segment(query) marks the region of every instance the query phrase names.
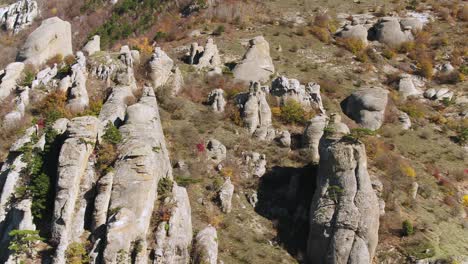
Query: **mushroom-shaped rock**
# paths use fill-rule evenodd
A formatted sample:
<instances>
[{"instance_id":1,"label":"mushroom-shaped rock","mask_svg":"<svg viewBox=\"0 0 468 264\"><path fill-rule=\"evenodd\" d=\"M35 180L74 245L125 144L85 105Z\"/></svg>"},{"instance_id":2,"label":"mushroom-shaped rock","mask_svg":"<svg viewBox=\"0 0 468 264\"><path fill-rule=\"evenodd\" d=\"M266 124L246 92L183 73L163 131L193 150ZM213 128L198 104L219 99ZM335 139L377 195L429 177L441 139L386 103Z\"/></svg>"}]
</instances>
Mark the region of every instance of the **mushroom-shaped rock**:
<instances>
[{"instance_id":1,"label":"mushroom-shaped rock","mask_svg":"<svg viewBox=\"0 0 468 264\"><path fill-rule=\"evenodd\" d=\"M233 71L234 77L237 79L245 81L266 82L275 71L275 66L274 68L273 62L270 56L270 48L268 43L263 36L259 36L250 40L248 49L241 62L237 64Z\"/></svg>"},{"instance_id":2,"label":"mushroom-shaped rock","mask_svg":"<svg viewBox=\"0 0 468 264\"><path fill-rule=\"evenodd\" d=\"M212 91L211 91L209 95L208 96L208 104L210 104L214 112L224 112L225 108L226 102L224 98L224 90L220 89L216 89Z\"/></svg>"},{"instance_id":3,"label":"mushroom-shaped rock","mask_svg":"<svg viewBox=\"0 0 468 264\"><path fill-rule=\"evenodd\" d=\"M232 199L234 192L234 186L231 182L230 178L228 177L227 177L219 192L219 199L221 203L221 207L223 212L226 213L230 213L232 209Z\"/></svg>"},{"instance_id":4,"label":"mushroom-shaped rock","mask_svg":"<svg viewBox=\"0 0 468 264\"><path fill-rule=\"evenodd\" d=\"M194 254L193 261L194 264L217 264L218 254L218 241L217 232L215 228L210 225L199 232L195 238Z\"/></svg>"},{"instance_id":5,"label":"mushroom-shaped rock","mask_svg":"<svg viewBox=\"0 0 468 264\"><path fill-rule=\"evenodd\" d=\"M227 151L226 147L219 141L215 139L211 139L207 141L206 146L207 154L209 159L215 163L218 164L225 160L226 159Z\"/></svg>"},{"instance_id":6,"label":"mushroom-shaped rock","mask_svg":"<svg viewBox=\"0 0 468 264\"><path fill-rule=\"evenodd\" d=\"M346 114L347 115L363 127L369 129L376 130L380 128L384 120L384 114L386 107L388 99L388 91L384 89L375 87L377 88L363 88L356 91L351 94L344 102L343 109Z\"/></svg>"},{"instance_id":7,"label":"mushroom-shaped rock","mask_svg":"<svg viewBox=\"0 0 468 264\"><path fill-rule=\"evenodd\" d=\"M18 55L19 59L24 61L25 64L30 63L34 65L40 65L44 63L49 59L57 55L67 56L73 54L72 47L71 27L70 22L64 21L57 17L53 17L43 21L40 27L30 34Z\"/></svg>"},{"instance_id":8,"label":"mushroom-shaped rock","mask_svg":"<svg viewBox=\"0 0 468 264\"><path fill-rule=\"evenodd\" d=\"M174 65L173 61L160 47L156 47L149 63L151 71L150 77L151 77L153 88L158 88L165 85L171 75L171 71Z\"/></svg>"},{"instance_id":9,"label":"mushroom-shaped rock","mask_svg":"<svg viewBox=\"0 0 468 264\"><path fill-rule=\"evenodd\" d=\"M90 56L97 52L101 51L100 46L100 37L99 35L95 35L89 40L83 48L82 50L86 55Z\"/></svg>"},{"instance_id":10,"label":"mushroom-shaped rock","mask_svg":"<svg viewBox=\"0 0 468 264\"><path fill-rule=\"evenodd\" d=\"M371 264L378 241L379 216L380 212L378 198L372 187L370 178L367 169L367 159L364 145L360 143L350 143L343 140L326 140L321 141L320 150L320 160L317 179L317 188L314 194L310 211L310 229L307 250L308 259L312 262L329 263Z\"/></svg>"}]
</instances>

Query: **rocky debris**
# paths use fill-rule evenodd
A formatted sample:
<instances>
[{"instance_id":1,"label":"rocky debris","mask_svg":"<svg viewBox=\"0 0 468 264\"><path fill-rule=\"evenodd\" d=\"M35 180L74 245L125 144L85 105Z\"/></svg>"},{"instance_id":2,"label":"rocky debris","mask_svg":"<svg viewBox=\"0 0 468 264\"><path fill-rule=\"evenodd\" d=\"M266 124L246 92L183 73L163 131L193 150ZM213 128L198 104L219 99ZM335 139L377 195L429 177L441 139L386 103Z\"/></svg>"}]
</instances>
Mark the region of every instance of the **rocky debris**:
<instances>
[{"instance_id":1,"label":"rocky debris","mask_svg":"<svg viewBox=\"0 0 468 264\"><path fill-rule=\"evenodd\" d=\"M241 115L243 119L244 123L248 129L250 134L261 140L273 140L276 134L272 126L271 110L266 99L266 91L265 87L261 87L259 83L251 83L251 85L248 93L239 94L236 98L237 104L241 111Z\"/></svg>"},{"instance_id":2,"label":"rocky debris","mask_svg":"<svg viewBox=\"0 0 468 264\"><path fill-rule=\"evenodd\" d=\"M149 231L151 217L157 196L158 182L164 177L172 179L172 170L162 128L158 107L153 89L149 87L145 87L141 98L139 102L128 107L124 125L119 128L123 138L123 143L119 144L120 156L115 165L114 174L108 218L105 243L103 251L103 262L108 263L115 263L118 258L129 259L134 252L138 259L143 259L141 263L145 263L144 259L148 255L145 245L137 250L131 246L136 244L147 245L146 239Z\"/></svg>"},{"instance_id":3,"label":"rocky debris","mask_svg":"<svg viewBox=\"0 0 468 264\"><path fill-rule=\"evenodd\" d=\"M46 67L46 68L38 72L36 76L34 81L32 83L31 88L34 89L39 86L44 86L48 85L57 74L58 73L58 69L57 64L54 64L54 67L50 68L51 67Z\"/></svg>"},{"instance_id":4,"label":"rocky debris","mask_svg":"<svg viewBox=\"0 0 468 264\"><path fill-rule=\"evenodd\" d=\"M369 44L368 43L367 36L368 38L368 28L367 28L363 25L350 25L348 24L344 26L343 25L342 29L337 32L336 35L337 36L341 38L348 39L355 39L359 40L365 45Z\"/></svg>"},{"instance_id":5,"label":"rocky debris","mask_svg":"<svg viewBox=\"0 0 468 264\"><path fill-rule=\"evenodd\" d=\"M219 141L215 139L211 139L206 142L206 148L208 159L212 161L217 164L218 164L225 160L226 159L227 151L226 147Z\"/></svg>"},{"instance_id":6,"label":"rocky debris","mask_svg":"<svg viewBox=\"0 0 468 264\"><path fill-rule=\"evenodd\" d=\"M189 65L195 65L199 69L214 69L218 67L222 66L221 58L217 47L212 38L208 38L207 42L205 47L199 46L198 43L194 43L191 45L189 57Z\"/></svg>"},{"instance_id":7,"label":"rocky debris","mask_svg":"<svg viewBox=\"0 0 468 264\"><path fill-rule=\"evenodd\" d=\"M401 25L399 18L395 17L383 17L375 24L373 28L369 31L370 39L374 40L378 40L380 42L392 47L397 48L405 42L412 41L414 38L411 32L411 28L406 28Z\"/></svg>"},{"instance_id":8,"label":"rocky debris","mask_svg":"<svg viewBox=\"0 0 468 264\"><path fill-rule=\"evenodd\" d=\"M90 39L82 49L83 52L88 56L90 56L101 50L100 47L100 37L99 35L95 35Z\"/></svg>"},{"instance_id":9,"label":"rocky debris","mask_svg":"<svg viewBox=\"0 0 468 264\"><path fill-rule=\"evenodd\" d=\"M422 89L423 89L425 85L424 80L420 77L415 76L407 74L403 74L400 79L398 87L398 91L402 96L405 99L410 96L421 96L423 93Z\"/></svg>"},{"instance_id":10,"label":"rocky debris","mask_svg":"<svg viewBox=\"0 0 468 264\"><path fill-rule=\"evenodd\" d=\"M266 155L255 152L245 152L247 153L242 153L243 159L243 164L247 166L247 170L243 172L243 174L245 178L256 177L262 177L266 172L266 166L267 162L266 159Z\"/></svg>"},{"instance_id":11,"label":"rocky debris","mask_svg":"<svg viewBox=\"0 0 468 264\"><path fill-rule=\"evenodd\" d=\"M85 193L91 189L93 179L89 179L91 170L88 169L89 165L89 158L93 151L97 138L99 122L96 117L85 116L72 119L68 124L66 134L66 139L61 148L58 164L57 187L54 207L51 237L51 242L56 246L56 250L54 258L54 263L65 263L65 252L70 242L79 241L83 230L74 225L76 221L85 221L79 218L80 212L78 205L82 203L86 204Z\"/></svg>"},{"instance_id":12,"label":"rocky debris","mask_svg":"<svg viewBox=\"0 0 468 264\"><path fill-rule=\"evenodd\" d=\"M368 129L375 130L379 129L383 123L384 119L384 115L388 99L388 91L382 88L375 87L373 88L363 88L358 90L354 92L344 101L344 105L343 109L346 115L347 115L363 127Z\"/></svg>"},{"instance_id":13,"label":"rocky debris","mask_svg":"<svg viewBox=\"0 0 468 264\"><path fill-rule=\"evenodd\" d=\"M270 93L275 96L281 97L281 103L284 104L288 100L294 100L300 103L304 108L308 109L312 109L316 110L321 113L325 113L325 109L323 107L322 101L320 93L320 86L316 83L311 82L306 85L301 85L299 81L295 79L289 79L284 76L280 76L273 80L271 88Z\"/></svg>"},{"instance_id":14,"label":"rocky debris","mask_svg":"<svg viewBox=\"0 0 468 264\"><path fill-rule=\"evenodd\" d=\"M156 47L153 54L149 64L151 71L150 77L151 77L153 88L157 89L158 88L165 85L172 73L171 71L174 66L174 62L160 47Z\"/></svg>"},{"instance_id":15,"label":"rocky debris","mask_svg":"<svg viewBox=\"0 0 468 264\"><path fill-rule=\"evenodd\" d=\"M268 43L263 36L259 36L250 40L248 49L241 62L239 62L233 70L234 77L237 79L249 82L249 81L260 82L265 82L269 80L271 75L275 73L275 68L272 60L270 56L270 48Z\"/></svg>"},{"instance_id":16,"label":"rocky debris","mask_svg":"<svg viewBox=\"0 0 468 264\"><path fill-rule=\"evenodd\" d=\"M448 100L450 101L454 95L454 93L447 88L441 88L437 90L433 88L430 88L423 93L424 97L431 100Z\"/></svg>"},{"instance_id":17,"label":"rocky debris","mask_svg":"<svg viewBox=\"0 0 468 264\"><path fill-rule=\"evenodd\" d=\"M190 257L190 248L193 237L191 215L191 209L188 195L186 189L178 186L174 184L172 192L173 196L169 198L164 202L172 205L171 217L168 222L164 221L159 224L155 236L156 240L155 255L155 263L167 264L178 263L189 263Z\"/></svg>"},{"instance_id":18,"label":"rocky debris","mask_svg":"<svg viewBox=\"0 0 468 264\"><path fill-rule=\"evenodd\" d=\"M446 74L453 72L455 69L451 64L450 62L449 62L441 64L437 65L436 65L435 69L436 71L441 73Z\"/></svg>"},{"instance_id":19,"label":"rocky debris","mask_svg":"<svg viewBox=\"0 0 468 264\"><path fill-rule=\"evenodd\" d=\"M367 30L371 28L378 20L378 18L370 13L354 14L353 14L340 13L336 15L337 19L344 28L347 25L351 25L353 26L360 25L364 26Z\"/></svg>"},{"instance_id":20,"label":"rocky debris","mask_svg":"<svg viewBox=\"0 0 468 264\"><path fill-rule=\"evenodd\" d=\"M317 115L309 121L306 125L303 135L303 146L311 152L312 162L318 163L320 158L319 151L319 146L320 140L324 133L324 131L328 124L328 117L325 115Z\"/></svg>"},{"instance_id":21,"label":"rocky debris","mask_svg":"<svg viewBox=\"0 0 468 264\"><path fill-rule=\"evenodd\" d=\"M10 63L4 70L0 71L0 101L4 99L9 96L11 92L15 90L17 84L21 77L21 75L25 66L22 62L13 62L15 63Z\"/></svg>"},{"instance_id":22,"label":"rocky debris","mask_svg":"<svg viewBox=\"0 0 468 264\"><path fill-rule=\"evenodd\" d=\"M320 160L317 179L317 187L312 202L310 213L310 229L307 247L307 253L309 261L324 263L348 263L355 264L372 263L378 240L379 218L379 206L377 196L373 190L367 168L367 159L364 145L360 143L350 143L343 140L324 140L320 146Z\"/></svg>"},{"instance_id":23,"label":"rocky debris","mask_svg":"<svg viewBox=\"0 0 468 264\"><path fill-rule=\"evenodd\" d=\"M230 178L228 177L227 177L219 192L219 199L221 203L221 207L223 212L226 213L230 213L232 209L232 199L234 192L234 186L231 182Z\"/></svg>"},{"instance_id":24,"label":"rocky debris","mask_svg":"<svg viewBox=\"0 0 468 264\"><path fill-rule=\"evenodd\" d=\"M3 123L3 126L7 128L13 128L17 126L20 120L24 117L26 108L29 104L29 91L30 91L29 87L25 87L23 88L18 88L19 95L13 100L14 105L13 110L5 115Z\"/></svg>"},{"instance_id":25,"label":"rocky debris","mask_svg":"<svg viewBox=\"0 0 468 264\"><path fill-rule=\"evenodd\" d=\"M72 45L71 27L70 22L64 21L57 17L52 17L42 21L42 25L29 35L24 45L18 55L18 58L26 64L29 63L38 66L44 63L49 59L59 54L65 57L73 54Z\"/></svg>"},{"instance_id":26,"label":"rocky debris","mask_svg":"<svg viewBox=\"0 0 468 264\"><path fill-rule=\"evenodd\" d=\"M124 122L128 102L136 99L132 92L132 87L123 85L118 85L113 87L111 93L104 104L99 114L99 119L104 126L110 122L115 125L118 126Z\"/></svg>"},{"instance_id":27,"label":"rocky debris","mask_svg":"<svg viewBox=\"0 0 468 264\"><path fill-rule=\"evenodd\" d=\"M398 118L400 123L403 130L408 130L410 129L412 125L411 120L408 114L404 112L400 111L400 114Z\"/></svg>"},{"instance_id":28,"label":"rocky debris","mask_svg":"<svg viewBox=\"0 0 468 264\"><path fill-rule=\"evenodd\" d=\"M285 130L286 131L282 131L277 138L277 142L278 142L280 146L285 147L290 147L291 145L291 133L290 135L289 131Z\"/></svg>"},{"instance_id":29,"label":"rocky debris","mask_svg":"<svg viewBox=\"0 0 468 264\"><path fill-rule=\"evenodd\" d=\"M216 228L209 225L198 233L195 239L193 262L195 264L217 264L218 258L218 238Z\"/></svg>"},{"instance_id":30,"label":"rocky debris","mask_svg":"<svg viewBox=\"0 0 468 264\"><path fill-rule=\"evenodd\" d=\"M17 2L5 7L0 7L0 26L5 27L7 31L11 31L15 34L30 25L39 14L39 10L37 2L33 0L18 0Z\"/></svg>"},{"instance_id":31,"label":"rocky debris","mask_svg":"<svg viewBox=\"0 0 468 264\"><path fill-rule=\"evenodd\" d=\"M77 62L72 67L71 83L71 87L68 94L67 106L71 111L76 113L84 111L89 105L89 100L88 93L86 87L87 76L88 74L86 70L86 58L82 52L77 52Z\"/></svg>"},{"instance_id":32,"label":"rocky debris","mask_svg":"<svg viewBox=\"0 0 468 264\"><path fill-rule=\"evenodd\" d=\"M224 90L222 89L216 89L212 91L211 91L209 95L208 96L208 104L212 106L213 111L218 112L224 112L226 104L226 100L224 98Z\"/></svg>"}]
</instances>

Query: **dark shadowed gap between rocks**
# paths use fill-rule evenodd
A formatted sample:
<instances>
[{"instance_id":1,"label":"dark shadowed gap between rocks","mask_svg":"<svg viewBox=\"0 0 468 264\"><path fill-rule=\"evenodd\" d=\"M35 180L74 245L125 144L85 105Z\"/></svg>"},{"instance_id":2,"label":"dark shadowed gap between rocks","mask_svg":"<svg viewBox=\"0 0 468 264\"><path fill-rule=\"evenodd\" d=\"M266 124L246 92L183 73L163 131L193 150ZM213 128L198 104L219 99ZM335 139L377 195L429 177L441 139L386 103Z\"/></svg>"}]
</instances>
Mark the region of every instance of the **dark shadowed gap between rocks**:
<instances>
[{"instance_id":1,"label":"dark shadowed gap between rocks","mask_svg":"<svg viewBox=\"0 0 468 264\"><path fill-rule=\"evenodd\" d=\"M301 168L275 166L268 171L260 180L258 191L258 202L256 206L255 211L273 222L277 230L276 243L285 248L300 263L306 263L306 251L309 227L308 223L310 206L316 186L317 165L308 165Z\"/></svg>"}]
</instances>

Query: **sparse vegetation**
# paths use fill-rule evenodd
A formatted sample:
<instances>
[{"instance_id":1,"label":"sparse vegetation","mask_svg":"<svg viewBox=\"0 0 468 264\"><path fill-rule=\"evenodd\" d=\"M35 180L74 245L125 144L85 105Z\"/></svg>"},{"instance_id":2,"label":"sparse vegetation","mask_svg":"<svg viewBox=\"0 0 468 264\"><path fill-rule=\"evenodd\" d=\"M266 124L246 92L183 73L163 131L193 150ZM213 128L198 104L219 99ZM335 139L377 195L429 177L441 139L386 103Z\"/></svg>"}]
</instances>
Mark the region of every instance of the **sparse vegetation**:
<instances>
[{"instance_id":1,"label":"sparse vegetation","mask_svg":"<svg viewBox=\"0 0 468 264\"><path fill-rule=\"evenodd\" d=\"M402 222L402 235L405 236L410 236L414 234L414 229L413 224L408 220L406 220Z\"/></svg>"},{"instance_id":2,"label":"sparse vegetation","mask_svg":"<svg viewBox=\"0 0 468 264\"><path fill-rule=\"evenodd\" d=\"M66 260L68 264L85 264L89 263L91 259L90 258L86 248L88 246L84 244L77 242L72 242L68 247L65 253L66 256Z\"/></svg>"},{"instance_id":3,"label":"sparse vegetation","mask_svg":"<svg viewBox=\"0 0 468 264\"><path fill-rule=\"evenodd\" d=\"M35 244L45 239L39 236L39 231L35 230L13 230L8 233L11 239L8 249L14 252L14 256L19 263L21 263L28 259L30 259L33 255Z\"/></svg>"}]
</instances>

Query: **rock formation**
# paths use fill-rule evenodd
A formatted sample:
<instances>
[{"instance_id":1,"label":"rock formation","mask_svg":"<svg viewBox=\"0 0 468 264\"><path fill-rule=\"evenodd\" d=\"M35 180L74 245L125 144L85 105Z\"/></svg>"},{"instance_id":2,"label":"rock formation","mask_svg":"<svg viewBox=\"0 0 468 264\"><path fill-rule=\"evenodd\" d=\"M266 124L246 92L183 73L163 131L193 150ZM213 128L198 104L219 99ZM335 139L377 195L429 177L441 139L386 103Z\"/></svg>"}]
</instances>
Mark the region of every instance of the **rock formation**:
<instances>
[{"instance_id":1,"label":"rock formation","mask_svg":"<svg viewBox=\"0 0 468 264\"><path fill-rule=\"evenodd\" d=\"M15 34L30 25L39 14L39 10L37 2L33 0L18 0L17 2L5 7L0 7L0 26L4 26L8 31L11 31Z\"/></svg>"},{"instance_id":2,"label":"rock formation","mask_svg":"<svg viewBox=\"0 0 468 264\"><path fill-rule=\"evenodd\" d=\"M451 91L447 88L443 87L437 90L433 88L431 88L425 91L423 95L424 95L425 98L432 100L448 100L450 101L454 95L454 92Z\"/></svg>"},{"instance_id":3,"label":"rock formation","mask_svg":"<svg viewBox=\"0 0 468 264\"><path fill-rule=\"evenodd\" d=\"M398 87L398 91L402 96L405 100L408 96L419 96L423 94L423 91L421 90L424 86L425 84L421 77L414 76L407 74L403 74L400 79Z\"/></svg>"},{"instance_id":4,"label":"rock formation","mask_svg":"<svg viewBox=\"0 0 468 264\"><path fill-rule=\"evenodd\" d=\"M226 104L226 100L224 98L224 90L220 89L216 89L212 91L211 91L209 95L208 96L208 104L212 106L213 111L218 112L224 112Z\"/></svg>"},{"instance_id":5,"label":"rock formation","mask_svg":"<svg viewBox=\"0 0 468 264\"><path fill-rule=\"evenodd\" d=\"M54 67L50 68L51 67L46 67L46 68L38 72L36 76L34 81L32 82L31 87L33 89L39 86L45 86L49 84L53 78L57 75L58 71L58 69L57 64L54 64Z\"/></svg>"},{"instance_id":6,"label":"rock formation","mask_svg":"<svg viewBox=\"0 0 468 264\"><path fill-rule=\"evenodd\" d=\"M221 205L222 211L225 213L230 213L232 209L232 199L234 192L234 186L231 182L230 178L228 177L227 177L219 192L219 198Z\"/></svg>"},{"instance_id":7,"label":"rock formation","mask_svg":"<svg viewBox=\"0 0 468 264\"><path fill-rule=\"evenodd\" d=\"M241 115L244 121L244 122L250 133L261 140L272 140L275 136L275 132L272 126L271 110L266 99L265 89L261 87L259 83L252 83L250 87L249 92L245 94L241 94L237 96L237 103L241 110Z\"/></svg>"},{"instance_id":8,"label":"rock formation","mask_svg":"<svg viewBox=\"0 0 468 264\"><path fill-rule=\"evenodd\" d=\"M234 77L237 79L249 82L249 81L260 82L265 82L269 80L271 75L275 73L275 68L272 60L270 56L270 48L268 43L263 36L259 36L250 40L248 49L241 62L237 64L233 71Z\"/></svg>"},{"instance_id":9,"label":"rock formation","mask_svg":"<svg viewBox=\"0 0 468 264\"><path fill-rule=\"evenodd\" d=\"M153 54L149 64L151 71L150 78L151 76L153 87L156 89L166 84L171 74L171 70L173 69L174 65L173 61L160 47L156 47Z\"/></svg>"},{"instance_id":10,"label":"rock formation","mask_svg":"<svg viewBox=\"0 0 468 264\"><path fill-rule=\"evenodd\" d=\"M290 147L291 145L291 133L290 135L289 131L286 130L279 133L279 137L277 137L277 140L280 145L280 146L285 147Z\"/></svg>"},{"instance_id":11,"label":"rock formation","mask_svg":"<svg viewBox=\"0 0 468 264\"><path fill-rule=\"evenodd\" d=\"M88 56L90 56L97 52L101 51L100 46L100 36L96 35L91 38L82 49L83 52Z\"/></svg>"},{"instance_id":12,"label":"rock formation","mask_svg":"<svg viewBox=\"0 0 468 264\"><path fill-rule=\"evenodd\" d=\"M299 81L295 79L289 79L283 76L281 76L273 80L270 92L275 96L281 97L281 103L284 104L288 100L294 100L300 103L304 108L309 109L313 109L321 113L325 113L322 103L320 92L320 85L311 82L306 85L301 85Z\"/></svg>"},{"instance_id":13,"label":"rock formation","mask_svg":"<svg viewBox=\"0 0 468 264\"><path fill-rule=\"evenodd\" d=\"M412 41L414 38L411 32L411 28L407 29L403 27L400 23L399 18L393 17L384 17L379 20L374 26L371 30L369 34L371 39L375 39L382 43L386 44L392 47L397 48L405 42Z\"/></svg>"},{"instance_id":14,"label":"rock formation","mask_svg":"<svg viewBox=\"0 0 468 264\"><path fill-rule=\"evenodd\" d=\"M123 123L125 116L128 102L136 99L135 98L132 92L132 88L130 86L122 85L118 85L113 87L111 93L104 104L99 114L99 119L103 125L107 125L108 121L117 126Z\"/></svg>"},{"instance_id":15,"label":"rock formation","mask_svg":"<svg viewBox=\"0 0 468 264\"><path fill-rule=\"evenodd\" d=\"M324 133L325 128L327 127L328 121L328 117L325 115L317 115L309 121L306 125L303 135L303 143L304 147L310 150L311 154L312 162L317 163L319 162L320 155L319 154L319 143Z\"/></svg>"},{"instance_id":16,"label":"rock formation","mask_svg":"<svg viewBox=\"0 0 468 264\"><path fill-rule=\"evenodd\" d=\"M379 216L379 206L376 194L372 188L371 181L367 169L367 159L364 145L360 143L350 143L343 140L325 139L320 144L320 160L317 179L317 188L314 195L310 211L310 229L307 247L308 260L312 262L329 263L368 264L372 263L378 240Z\"/></svg>"},{"instance_id":17,"label":"rock formation","mask_svg":"<svg viewBox=\"0 0 468 264\"><path fill-rule=\"evenodd\" d=\"M194 253L193 262L195 264L217 264L218 258L218 238L216 229L212 226L208 226L202 230L198 233L195 239Z\"/></svg>"},{"instance_id":18,"label":"rock formation","mask_svg":"<svg viewBox=\"0 0 468 264\"><path fill-rule=\"evenodd\" d=\"M199 69L214 69L222 65L221 60L217 46L214 42L212 38L208 38L207 42L204 48L197 43L193 43L191 46L189 58L189 64L194 65Z\"/></svg>"},{"instance_id":19,"label":"rock formation","mask_svg":"<svg viewBox=\"0 0 468 264\"><path fill-rule=\"evenodd\" d=\"M243 159L243 164L247 167L246 171L243 172L243 177L247 178L254 177L261 177L265 174L266 170L267 161L266 160L266 155L255 152L248 152L246 153L242 153L244 160Z\"/></svg>"},{"instance_id":20,"label":"rock formation","mask_svg":"<svg viewBox=\"0 0 468 264\"><path fill-rule=\"evenodd\" d=\"M383 123L384 119L384 113L386 108L388 97L388 91L384 89L375 87L377 88L363 88L358 90L354 92L345 100L343 109L346 114L347 115L363 127L368 129L375 130L379 129Z\"/></svg>"},{"instance_id":21,"label":"rock formation","mask_svg":"<svg viewBox=\"0 0 468 264\"><path fill-rule=\"evenodd\" d=\"M64 21L57 17L53 17L43 21L40 27L30 34L17 57L26 64L29 63L38 66L44 63L49 59L59 54L65 57L73 54L72 50L71 27L70 22Z\"/></svg>"},{"instance_id":22,"label":"rock formation","mask_svg":"<svg viewBox=\"0 0 468 264\"><path fill-rule=\"evenodd\" d=\"M87 76L86 65L86 58L82 52L77 52L77 63L72 66L71 87L68 94L67 106L71 111L76 113L81 112L86 109L89 105L89 100L88 93L86 87Z\"/></svg>"},{"instance_id":23,"label":"rock formation","mask_svg":"<svg viewBox=\"0 0 468 264\"><path fill-rule=\"evenodd\" d=\"M226 159L227 151L226 147L219 141L215 139L209 139L206 144L206 148L208 159L215 163L215 164L219 164L220 163Z\"/></svg>"},{"instance_id":24,"label":"rock formation","mask_svg":"<svg viewBox=\"0 0 468 264\"><path fill-rule=\"evenodd\" d=\"M4 99L9 96L12 91L16 88L17 84L20 79L25 66L23 63L19 62L13 62L15 63L10 63L4 70L0 71L0 101Z\"/></svg>"},{"instance_id":25,"label":"rock formation","mask_svg":"<svg viewBox=\"0 0 468 264\"><path fill-rule=\"evenodd\" d=\"M365 26L361 25L357 24L359 25L346 25L340 30L336 33L336 36L346 39L355 39L359 40L365 45L369 44L368 43L367 36L368 38L368 30Z\"/></svg>"},{"instance_id":26,"label":"rock formation","mask_svg":"<svg viewBox=\"0 0 468 264\"><path fill-rule=\"evenodd\" d=\"M84 216L79 217L80 212L80 208L86 208L86 202L85 193L92 188L92 184L95 180L92 171L89 167L89 158L94 149L97 138L99 124L97 118L85 116L72 119L68 125L66 133L67 138L63 144L60 153L58 165L58 170L57 189L54 208L51 240L56 247L54 259L54 263L65 263L65 252L70 242L79 241L85 225L75 224L79 221L84 221Z\"/></svg>"},{"instance_id":27,"label":"rock formation","mask_svg":"<svg viewBox=\"0 0 468 264\"><path fill-rule=\"evenodd\" d=\"M18 96L13 100L14 104L14 106L13 110L5 115L3 123L3 126L7 128L11 128L15 127L24 116L25 114L26 108L29 104L29 93L30 89L29 87L26 87L22 88L18 88Z\"/></svg>"},{"instance_id":28,"label":"rock formation","mask_svg":"<svg viewBox=\"0 0 468 264\"><path fill-rule=\"evenodd\" d=\"M161 125L157 103L153 90L149 87L145 87L142 97L138 103L128 107L124 125L120 129L124 142L119 146L120 152L120 157L115 166L107 225L106 238L103 253L103 262L108 263L115 263L117 258L128 259L134 252L143 264L148 254L146 248L151 216L154 208L155 200L157 196L156 192L159 180L165 177L172 179L172 171ZM136 242L142 245L140 251L134 248Z\"/></svg>"}]
</instances>

